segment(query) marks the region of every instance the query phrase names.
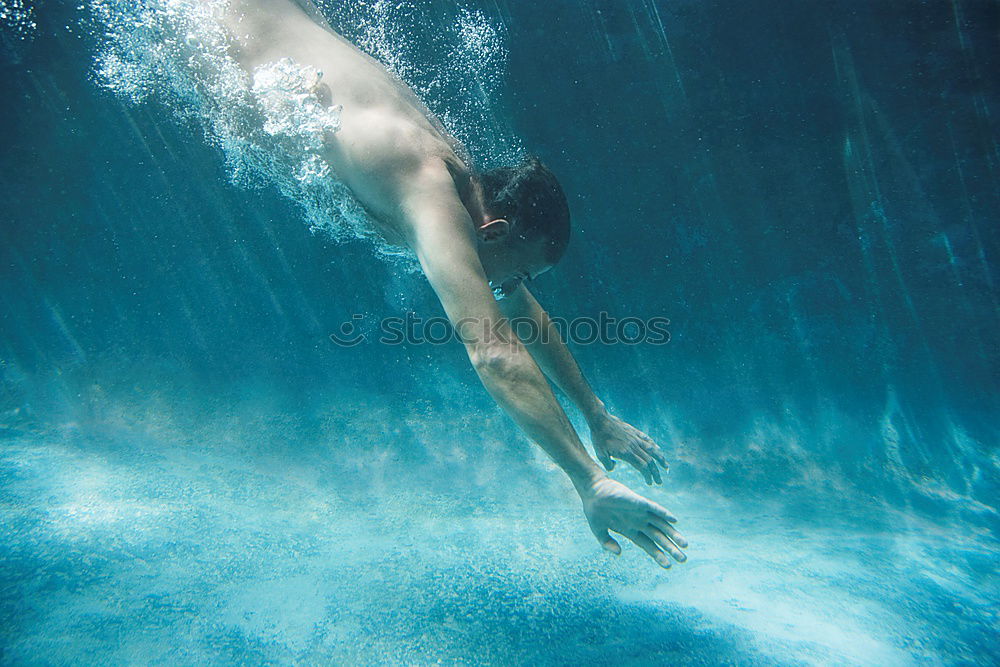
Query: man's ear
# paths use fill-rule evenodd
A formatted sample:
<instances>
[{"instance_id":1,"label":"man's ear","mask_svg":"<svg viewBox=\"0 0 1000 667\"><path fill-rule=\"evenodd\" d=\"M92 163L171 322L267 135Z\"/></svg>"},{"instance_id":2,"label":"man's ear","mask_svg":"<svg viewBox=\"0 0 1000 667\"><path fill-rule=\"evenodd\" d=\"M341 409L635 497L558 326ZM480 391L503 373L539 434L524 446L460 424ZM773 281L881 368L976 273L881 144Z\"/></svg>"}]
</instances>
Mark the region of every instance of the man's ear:
<instances>
[{"instance_id":1,"label":"man's ear","mask_svg":"<svg viewBox=\"0 0 1000 667\"><path fill-rule=\"evenodd\" d=\"M506 219L498 218L490 221L481 226L477 231L477 233L482 241L487 243L494 242L501 240L507 236L511 229L511 225Z\"/></svg>"}]
</instances>

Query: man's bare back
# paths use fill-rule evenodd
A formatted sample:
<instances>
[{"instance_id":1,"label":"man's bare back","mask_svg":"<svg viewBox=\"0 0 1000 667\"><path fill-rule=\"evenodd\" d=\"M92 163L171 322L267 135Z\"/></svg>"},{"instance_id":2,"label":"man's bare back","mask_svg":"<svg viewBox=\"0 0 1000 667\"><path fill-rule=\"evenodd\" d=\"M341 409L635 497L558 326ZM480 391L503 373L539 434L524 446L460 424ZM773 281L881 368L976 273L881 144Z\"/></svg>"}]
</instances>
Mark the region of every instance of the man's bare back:
<instances>
[{"instance_id":1,"label":"man's bare back","mask_svg":"<svg viewBox=\"0 0 1000 667\"><path fill-rule=\"evenodd\" d=\"M608 533L613 530L634 542L664 567L670 567L670 556L681 563L687 543L672 524L677 521L667 510L608 477L587 452L547 382L546 375L585 415L596 453L609 471L621 459L640 470L648 483L661 482L657 465L668 467L659 447L645 434L609 413L586 381L558 333L541 340L521 341L508 324L511 318L530 319L540 332L554 325L523 283L551 268L566 245L569 217L565 196L550 172L535 160L520 168L475 174L463 151L413 92L378 63L332 31L308 0L231 0L222 20L233 37L233 55L248 73L265 64L288 58L323 72L315 92L326 105L342 105L340 130L326 134L322 156L372 215L386 239L412 248L486 389L523 430L563 469L579 494L591 531L606 550L620 554L620 546ZM494 283L509 297L494 301ZM562 231L561 244L553 241Z\"/></svg>"},{"instance_id":2,"label":"man's bare back","mask_svg":"<svg viewBox=\"0 0 1000 667\"><path fill-rule=\"evenodd\" d=\"M231 0L224 22L234 38L234 55L243 68L252 73L257 66L284 58L317 68L323 75L315 92L326 105L341 105L341 129L327 136L323 156L376 221L389 242L407 244L407 222L398 205L407 199L421 171L443 167L450 173L463 200L469 200L470 172L463 146L448 133L413 91L376 61L329 28L314 9L303 0Z\"/></svg>"}]
</instances>

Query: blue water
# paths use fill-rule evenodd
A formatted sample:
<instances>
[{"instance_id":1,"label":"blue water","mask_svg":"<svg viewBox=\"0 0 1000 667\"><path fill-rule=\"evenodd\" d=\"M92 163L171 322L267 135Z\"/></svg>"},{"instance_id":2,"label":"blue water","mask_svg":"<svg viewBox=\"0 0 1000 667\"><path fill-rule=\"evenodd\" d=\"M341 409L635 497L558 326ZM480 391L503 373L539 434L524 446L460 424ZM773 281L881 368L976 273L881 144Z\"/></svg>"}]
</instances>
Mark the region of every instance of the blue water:
<instances>
[{"instance_id":1,"label":"blue water","mask_svg":"<svg viewBox=\"0 0 1000 667\"><path fill-rule=\"evenodd\" d=\"M622 462L611 475L672 510L690 544L687 562L663 571L626 539L617 558L601 550L590 534L571 484L492 402L457 344L334 346L328 336L354 317L371 333L381 317L442 314L424 277L361 233L358 213L333 185L288 177L300 163L255 148L215 120L231 120L209 82L170 69L205 43L183 38L161 64L148 54L164 26L136 31L132 2L0 0L0 611L0 664L703 664L993 665L999 662L998 499L1000 168L998 3L979 0L783 3L726 0L409 3L323 2L329 20L409 81L484 167L536 152L558 174L569 196L575 234L565 259L532 287L553 316L669 317L666 345L573 345L582 369L612 411L658 440L672 466L661 487L650 487ZM569 412L586 442L586 424Z\"/></svg>"}]
</instances>

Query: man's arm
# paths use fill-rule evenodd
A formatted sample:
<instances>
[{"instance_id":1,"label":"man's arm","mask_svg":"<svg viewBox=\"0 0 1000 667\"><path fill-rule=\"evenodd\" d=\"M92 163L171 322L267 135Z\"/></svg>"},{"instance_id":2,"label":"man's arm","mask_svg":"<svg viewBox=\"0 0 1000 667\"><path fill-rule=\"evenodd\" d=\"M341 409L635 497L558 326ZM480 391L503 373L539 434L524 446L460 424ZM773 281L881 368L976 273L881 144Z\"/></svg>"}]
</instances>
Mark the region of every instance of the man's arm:
<instances>
[{"instance_id":1,"label":"man's arm","mask_svg":"<svg viewBox=\"0 0 1000 667\"><path fill-rule=\"evenodd\" d=\"M496 303L478 257L472 222L451 184L450 174L437 186L430 185L411 199L407 215L413 218L410 240L422 267L465 347L471 363L488 391L531 439L538 443L569 477L578 490L606 476L587 452L534 360L511 330Z\"/></svg>"},{"instance_id":2,"label":"man's arm","mask_svg":"<svg viewBox=\"0 0 1000 667\"><path fill-rule=\"evenodd\" d=\"M605 549L619 554L620 548L608 531L615 530L639 545L663 567L671 566L667 554L682 562L685 558L680 549L687 544L671 524L676 520L667 510L608 477L588 454L532 356L513 333L497 305L478 257L472 223L444 167L441 174L434 171L421 175L422 184L413 186L401 212L408 221L407 235L425 273L466 348L469 359L487 390L532 440L539 444L569 477L580 496L591 530Z\"/></svg>"},{"instance_id":3,"label":"man's arm","mask_svg":"<svg viewBox=\"0 0 1000 667\"><path fill-rule=\"evenodd\" d=\"M499 303L500 310L512 320L516 318L526 318L534 321L538 336L522 341L545 373L576 406L582 413L589 425L600 421L607 413L604 403L596 396L569 350L562 340L558 329L525 285L521 285Z\"/></svg>"},{"instance_id":4,"label":"man's arm","mask_svg":"<svg viewBox=\"0 0 1000 667\"><path fill-rule=\"evenodd\" d=\"M609 471L614 468L614 459L626 460L640 472L648 484L662 483L657 462L666 470L669 466L658 445L646 434L608 413L603 402L596 396L562 338L561 333L525 285L521 285L499 304L502 311L509 319L526 318L535 322L534 330L538 335L523 342L542 370L580 410L589 425L596 455Z\"/></svg>"}]
</instances>

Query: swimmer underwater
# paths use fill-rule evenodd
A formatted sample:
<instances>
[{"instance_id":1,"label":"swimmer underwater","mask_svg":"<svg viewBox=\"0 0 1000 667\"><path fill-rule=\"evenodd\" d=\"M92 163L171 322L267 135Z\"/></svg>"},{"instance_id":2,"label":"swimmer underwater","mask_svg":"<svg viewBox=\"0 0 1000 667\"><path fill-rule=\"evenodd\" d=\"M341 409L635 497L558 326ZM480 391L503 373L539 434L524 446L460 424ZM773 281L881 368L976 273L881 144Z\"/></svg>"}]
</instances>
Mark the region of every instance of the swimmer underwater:
<instances>
[{"instance_id":1,"label":"swimmer underwater","mask_svg":"<svg viewBox=\"0 0 1000 667\"><path fill-rule=\"evenodd\" d=\"M328 107L334 94L342 109L340 130L327 133L321 155L371 215L385 241L411 249L465 346L470 361L486 389L532 441L538 443L569 477L580 496L589 526L603 548L618 555L622 549L609 530L628 538L667 569L673 560L684 562L687 543L675 527L676 518L664 508L614 480L591 458L554 395L546 375L585 415L596 455L609 472L620 459L638 468L648 484L662 483L658 465L668 468L660 448L644 433L612 415L594 393L559 335L523 344L507 325L510 318L533 318L541 332L555 330L547 314L523 284L550 269L561 258L569 239L569 211L562 189L553 174L534 158L519 165L476 174L461 144L450 136L408 86L331 29L309 0L230 0L222 21L233 37L232 55L249 74L258 66L287 57L324 73L315 92Z\"/></svg>"}]
</instances>

